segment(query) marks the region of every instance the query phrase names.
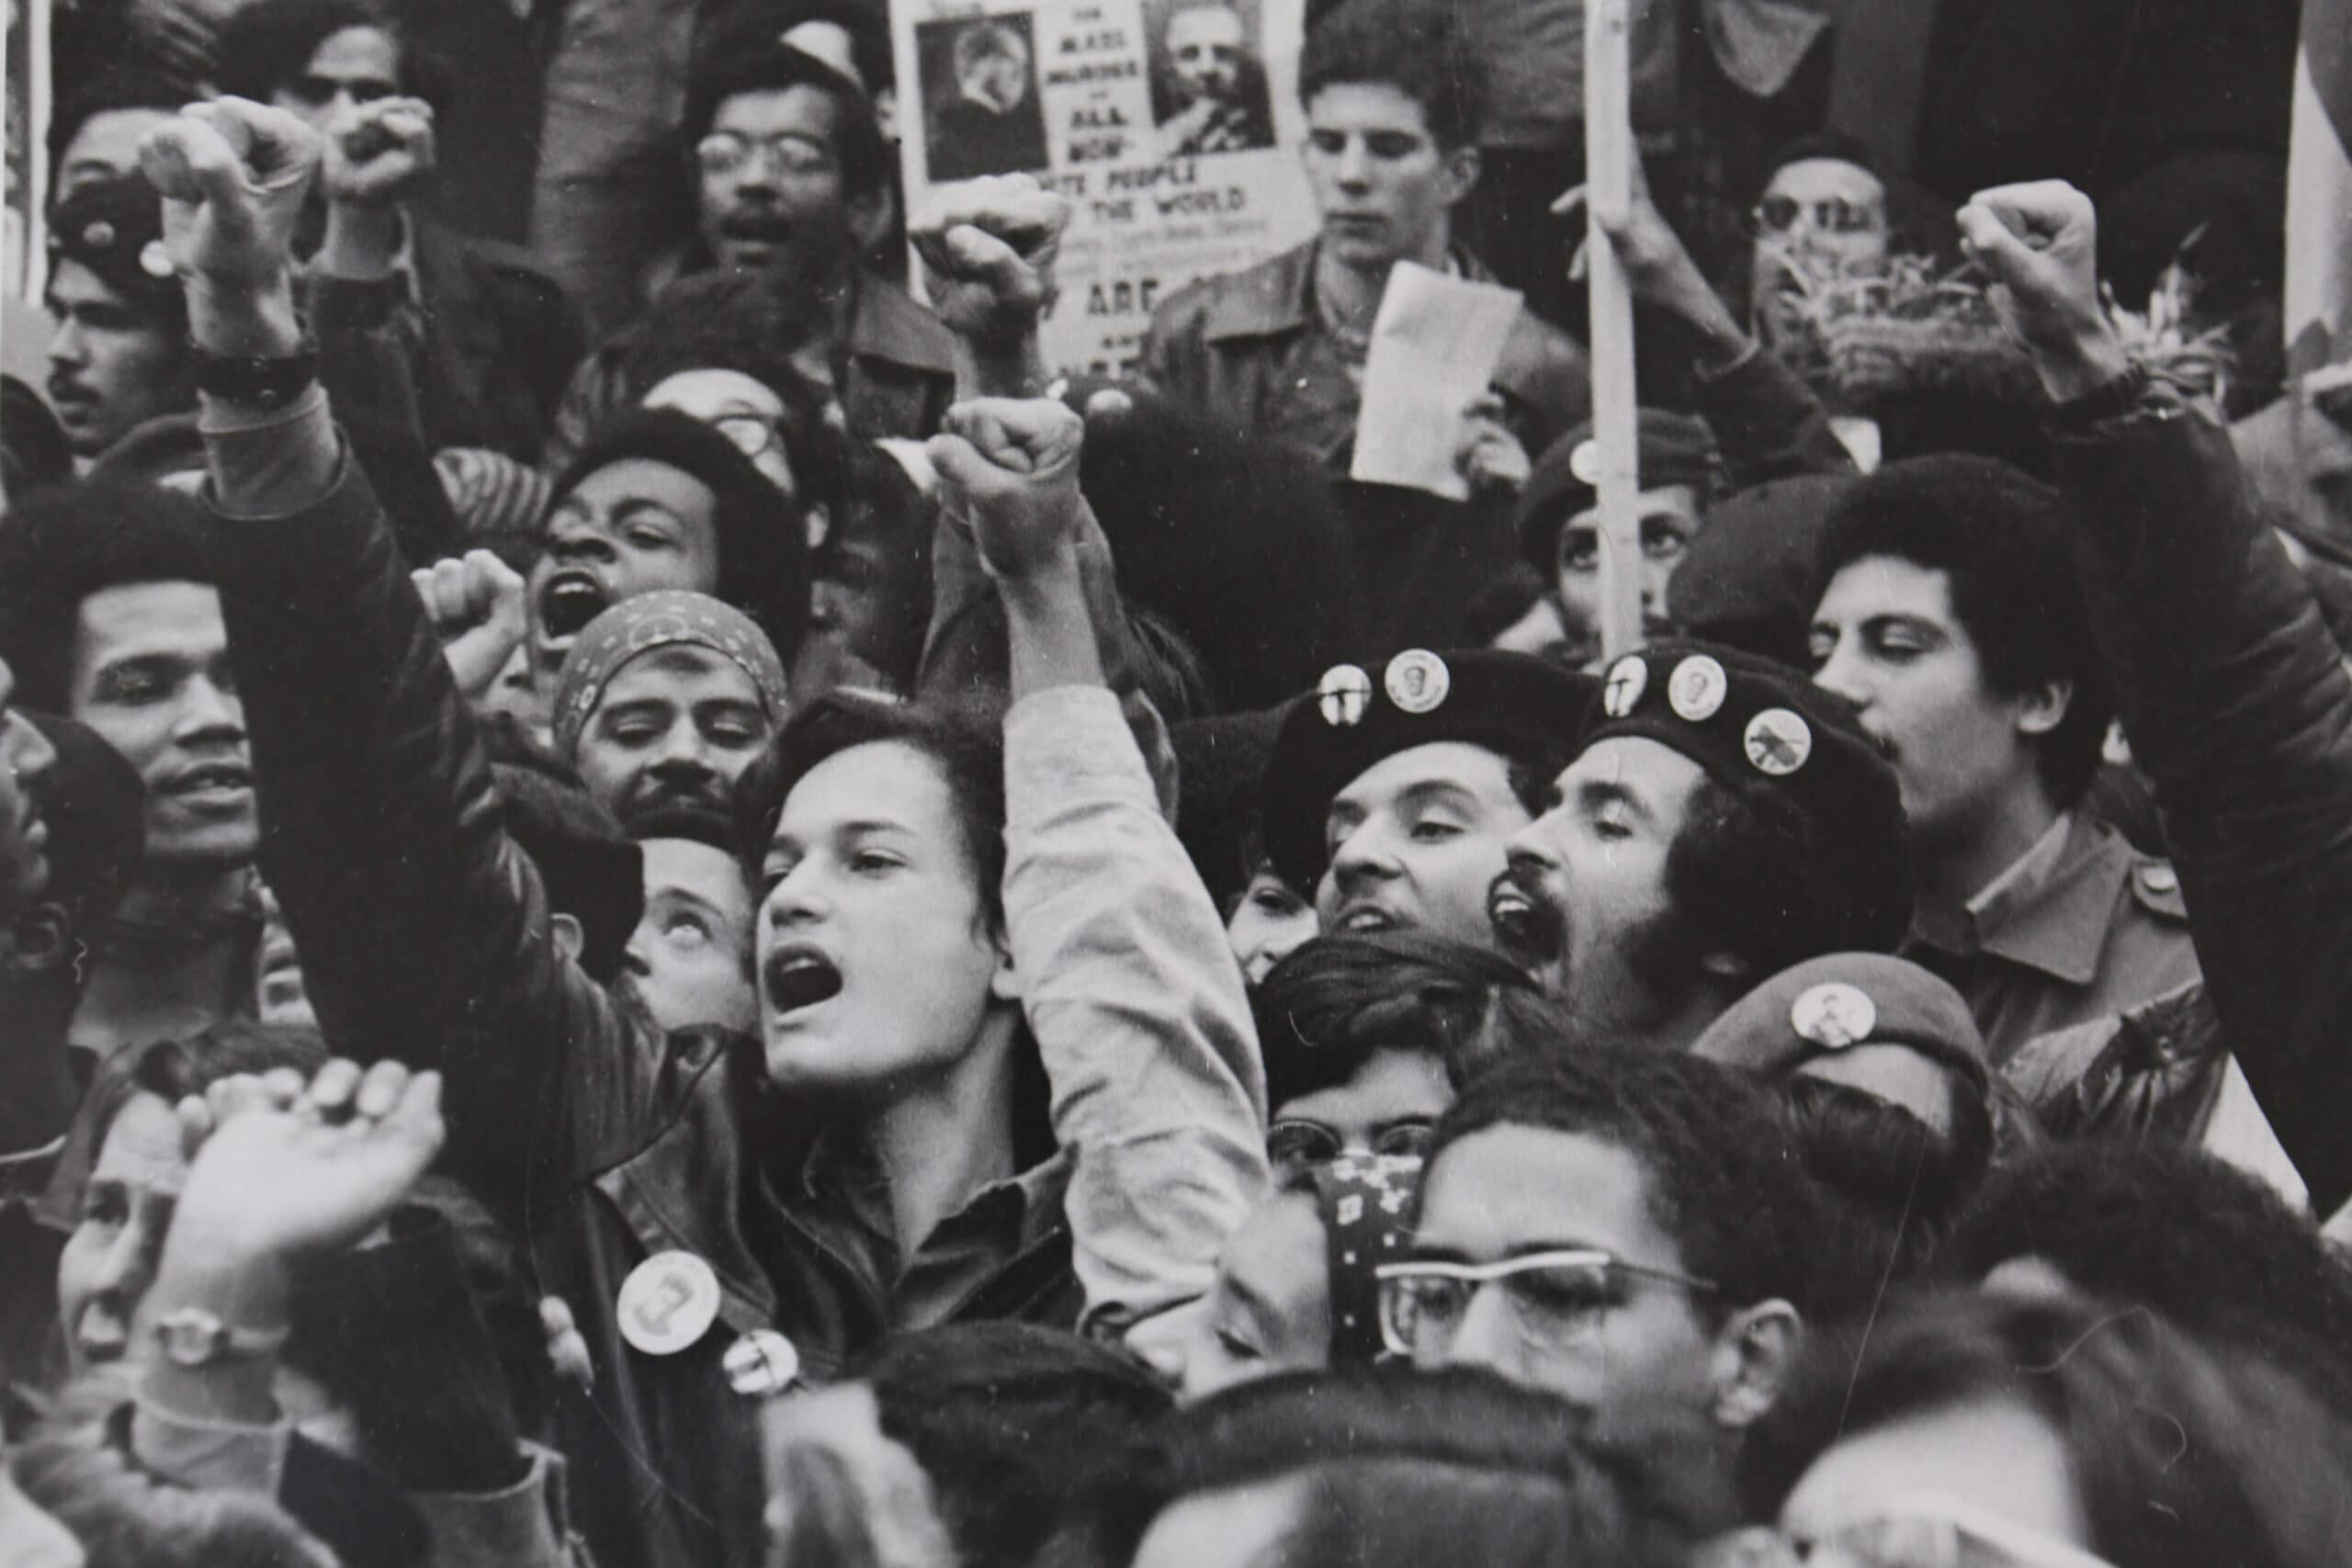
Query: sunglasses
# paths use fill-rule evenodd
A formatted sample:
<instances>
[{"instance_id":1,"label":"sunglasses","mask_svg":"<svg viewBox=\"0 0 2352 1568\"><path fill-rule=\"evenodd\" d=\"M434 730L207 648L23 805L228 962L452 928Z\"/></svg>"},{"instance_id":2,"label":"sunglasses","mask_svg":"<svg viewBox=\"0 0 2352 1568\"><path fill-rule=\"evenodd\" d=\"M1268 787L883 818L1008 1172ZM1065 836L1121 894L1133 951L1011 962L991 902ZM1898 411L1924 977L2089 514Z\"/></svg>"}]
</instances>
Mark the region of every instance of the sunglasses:
<instances>
[{"instance_id":1,"label":"sunglasses","mask_svg":"<svg viewBox=\"0 0 2352 1568\"><path fill-rule=\"evenodd\" d=\"M1603 1251L1559 1248L1477 1265L1427 1259L1378 1266L1383 1342L1395 1354L1410 1357L1422 1348L1442 1349L1453 1341L1473 1300L1487 1285L1501 1285L1512 1321L1530 1348L1552 1351L1589 1338L1608 1312L1623 1303L1634 1283L1645 1281L1668 1285L1699 1294L1713 1294L1720 1288L1713 1282L1674 1271L1623 1262Z\"/></svg>"},{"instance_id":2,"label":"sunglasses","mask_svg":"<svg viewBox=\"0 0 2352 1568\"><path fill-rule=\"evenodd\" d=\"M1776 234L1787 233L1803 218L1809 218L1811 227L1817 231L1839 234L1874 231L1884 227L1883 209L1876 202L1852 203L1840 198L1830 198L1806 203L1786 196L1770 196L1760 200L1750 215L1758 231Z\"/></svg>"},{"instance_id":3,"label":"sunglasses","mask_svg":"<svg viewBox=\"0 0 2352 1568\"><path fill-rule=\"evenodd\" d=\"M1420 1157L1427 1154L1433 1138L1434 1125L1427 1122L1409 1122L1386 1127L1373 1139L1369 1150L1350 1147L1336 1130L1321 1123L1305 1120L1281 1119L1269 1125L1266 1139L1268 1159L1278 1179L1334 1162L1350 1153L1368 1152L1375 1156Z\"/></svg>"}]
</instances>

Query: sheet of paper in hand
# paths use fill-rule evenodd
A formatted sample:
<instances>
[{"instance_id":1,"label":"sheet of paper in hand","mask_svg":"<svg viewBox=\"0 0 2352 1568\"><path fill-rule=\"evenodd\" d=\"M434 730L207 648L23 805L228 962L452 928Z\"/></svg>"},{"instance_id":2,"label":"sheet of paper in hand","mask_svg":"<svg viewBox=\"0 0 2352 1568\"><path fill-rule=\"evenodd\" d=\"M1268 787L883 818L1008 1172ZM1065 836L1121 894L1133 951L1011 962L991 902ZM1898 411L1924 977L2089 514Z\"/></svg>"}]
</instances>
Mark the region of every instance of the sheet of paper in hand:
<instances>
[{"instance_id":1,"label":"sheet of paper in hand","mask_svg":"<svg viewBox=\"0 0 2352 1568\"><path fill-rule=\"evenodd\" d=\"M1351 475L1355 480L1419 489L1453 500L1467 500L1470 487L1454 464L1464 410L1487 392L1522 301L1518 291L1462 279L1405 261L1393 267L1374 326L1366 363Z\"/></svg>"}]
</instances>

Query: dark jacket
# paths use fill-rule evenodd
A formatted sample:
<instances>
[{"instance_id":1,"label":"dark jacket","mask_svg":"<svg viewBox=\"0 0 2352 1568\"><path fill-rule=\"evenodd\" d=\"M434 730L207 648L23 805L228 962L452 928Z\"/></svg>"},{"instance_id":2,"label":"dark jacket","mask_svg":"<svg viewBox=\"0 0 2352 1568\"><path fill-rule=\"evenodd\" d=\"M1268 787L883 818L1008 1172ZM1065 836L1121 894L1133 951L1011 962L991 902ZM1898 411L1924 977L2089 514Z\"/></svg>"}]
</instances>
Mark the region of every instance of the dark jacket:
<instances>
[{"instance_id":1,"label":"dark jacket","mask_svg":"<svg viewBox=\"0 0 2352 1568\"><path fill-rule=\"evenodd\" d=\"M1352 442L1361 398L1355 378L1319 322L1312 293L1317 242L1312 241L1255 266L1202 281L1176 294L1156 311L1143 353L1143 375L1169 397L1206 411L1256 434L1300 446L1325 461L1342 464ZM1492 378L1513 432L1531 457L1541 452L1590 411L1589 367L1582 350L1571 339L1522 308ZM1475 257L1459 257L1465 278L1492 281Z\"/></svg>"},{"instance_id":2,"label":"dark jacket","mask_svg":"<svg viewBox=\"0 0 2352 1568\"><path fill-rule=\"evenodd\" d=\"M411 212L408 272L367 284L335 283L340 308L314 309L324 351L334 352L329 332L372 333L401 367L407 411L380 394L368 400L390 414L410 413L428 452L449 446L485 446L533 464L539 460L568 379L587 348L581 315L556 283L523 249L465 236Z\"/></svg>"},{"instance_id":3,"label":"dark jacket","mask_svg":"<svg viewBox=\"0 0 2352 1568\"><path fill-rule=\"evenodd\" d=\"M601 1562L683 1568L750 1561L757 1551L761 1491L754 1401L734 1393L722 1359L742 1335L772 1328L791 1339L808 1376L820 1381L902 1318L898 1291L814 1178L817 1123L770 1089L756 1043L706 1030L663 1036L626 995L606 991L558 953L540 875L509 837L479 738L362 476L346 459L325 497L280 519L217 522L216 568L264 805L263 863L296 938L322 1027L342 1054L441 1067L453 1167L524 1236L542 1289L568 1301L596 1365L593 1406L576 1407L565 1446L575 1469L579 1522ZM1007 928L1052 1097L1052 1150L940 1226L960 1294L923 1308L926 1321L967 1316L1115 1325L1204 1290L1219 1239L1244 1217L1263 1179L1263 1073L1220 920L1154 809L1150 784L1108 693L1059 690L1016 707L1007 723ZM661 1356L630 1348L616 1301L632 1269L658 1252L692 1253L718 1277L717 1322L686 1348Z\"/></svg>"},{"instance_id":4,"label":"dark jacket","mask_svg":"<svg viewBox=\"0 0 2352 1568\"><path fill-rule=\"evenodd\" d=\"M2058 444L2061 482L2079 513L2078 553L2095 634L2113 677L2135 756L2154 782L2209 996L2259 1104L2324 1215L2352 1197L2352 1144L2342 1134L2352 1100L2352 683L2310 592L2256 510L2224 432L2156 392L2133 413Z\"/></svg>"}]
</instances>

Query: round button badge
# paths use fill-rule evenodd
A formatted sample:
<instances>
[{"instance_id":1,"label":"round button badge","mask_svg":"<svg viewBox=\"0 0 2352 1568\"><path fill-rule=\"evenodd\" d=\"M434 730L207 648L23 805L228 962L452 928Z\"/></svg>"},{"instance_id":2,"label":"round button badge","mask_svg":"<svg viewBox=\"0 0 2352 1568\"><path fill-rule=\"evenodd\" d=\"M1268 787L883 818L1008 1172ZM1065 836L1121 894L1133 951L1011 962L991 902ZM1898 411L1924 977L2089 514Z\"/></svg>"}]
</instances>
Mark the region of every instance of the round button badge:
<instances>
[{"instance_id":1,"label":"round button badge","mask_svg":"<svg viewBox=\"0 0 2352 1568\"><path fill-rule=\"evenodd\" d=\"M1727 678L1721 663L1708 655L1695 654L1679 660L1669 677L1668 686L1668 704L1676 714L1689 723L1701 723L1714 716L1724 705L1727 692Z\"/></svg>"},{"instance_id":2,"label":"round button badge","mask_svg":"<svg viewBox=\"0 0 2352 1568\"><path fill-rule=\"evenodd\" d=\"M1451 672L1441 657L1425 649L1409 649L1395 656L1387 664L1383 683L1388 698L1400 711L1416 716L1431 712L1443 704L1450 691Z\"/></svg>"},{"instance_id":3,"label":"round button badge","mask_svg":"<svg viewBox=\"0 0 2352 1568\"><path fill-rule=\"evenodd\" d=\"M1800 1038L1828 1050L1840 1051L1870 1039L1877 1021L1875 1007L1868 995L1850 984L1830 983L1813 987L1798 997L1791 1010L1791 1025Z\"/></svg>"},{"instance_id":4,"label":"round button badge","mask_svg":"<svg viewBox=\"0 0 2352 1568\"><path fill-rule=\"evenodd\" d=\"M755 1329L739 1337L727 1350L721 1363L733 1391L743 1395L759 1396L778 1393L790 1386L799 1376L800 1359L792 1342L781 1333L769 1329Z\"/></svg>"},{"instance_id":5,"label":"round button badge","mask_svg":"<svg viewBox=\"0 0 2352 1568\"><path fill-rule=\"evenodd\" d=\"M1645 660L1638 655L1626 655L1611 666L1605 679L1602 697L1604 712L1609 717L1621 718L1632 713L1645 691L1648 672Z\"/></svg>"},{"instance_id":6,"label":"round button badge","mask_svg":"<svg viewBox=\"0 0 2352 1568\"><path fill-rule=\"evenodd\" d=\"M1340 664L1324 672L1317 687L1319 712L1327 725L1333 728L1351 728L1362 722L1370 700L1373 686L1367 671L1353 664Z\"/></svg>"},{"instance_id":7,"label":"round button badge","mask_svg":"<svg viewBox=\"0 0 2352 1568\"><path fill-rule=\"evenodd\" d=\"M684 1349L701 1338L717 1318L721 1292L714 1269L699 1257L679 1249L652 1255L632 1269L621 1287L616 1305L621 1333L630 1346L649 1355L665 1356Z\"/></svg>"},{"instance_id":8,"label":"round button badge","mask_svg":"<svg viewBox=\"0 0 2352 1568\"><path fill-rule=\"evenodd\" d=\"M1792 710L1773 707L1758 713L1747 726L1742 741L1751 765L1770 776L1785 776L1800 770L1809 758L1813 740L1807 723Z\"/></svg>"}]
</instances>

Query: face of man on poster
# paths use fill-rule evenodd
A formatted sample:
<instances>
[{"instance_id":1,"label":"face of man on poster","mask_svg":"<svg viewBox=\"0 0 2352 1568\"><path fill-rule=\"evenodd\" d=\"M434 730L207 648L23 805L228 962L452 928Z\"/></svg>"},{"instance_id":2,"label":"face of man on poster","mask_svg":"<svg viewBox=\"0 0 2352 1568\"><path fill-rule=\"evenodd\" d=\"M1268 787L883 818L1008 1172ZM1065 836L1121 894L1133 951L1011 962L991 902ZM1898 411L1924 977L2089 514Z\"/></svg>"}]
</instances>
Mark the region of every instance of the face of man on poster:
<instances>
[{"instance_id":1,"label":"face of man on poster","mask_svg":"<svg viewBox=\"0 0 2352 1568\"><path fill-rule=\"evenodd\" d=\"M1204 101L1227 106L1240 104L1247 54L1245 24L1238 13L1225 6L1201 5L1177 12L1169 21L1165 39L1175 93L1180 107Z\"/></svg>"}]
</instances>

